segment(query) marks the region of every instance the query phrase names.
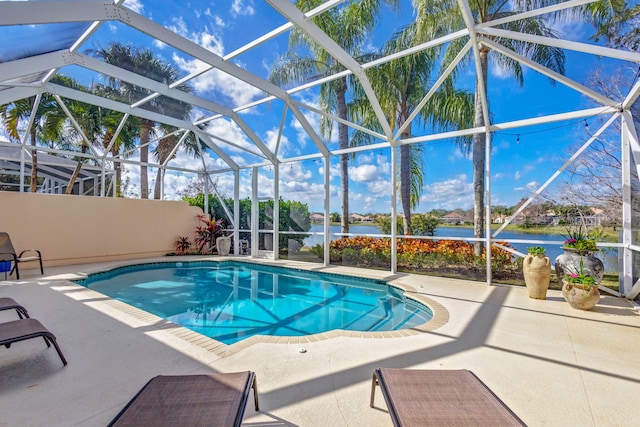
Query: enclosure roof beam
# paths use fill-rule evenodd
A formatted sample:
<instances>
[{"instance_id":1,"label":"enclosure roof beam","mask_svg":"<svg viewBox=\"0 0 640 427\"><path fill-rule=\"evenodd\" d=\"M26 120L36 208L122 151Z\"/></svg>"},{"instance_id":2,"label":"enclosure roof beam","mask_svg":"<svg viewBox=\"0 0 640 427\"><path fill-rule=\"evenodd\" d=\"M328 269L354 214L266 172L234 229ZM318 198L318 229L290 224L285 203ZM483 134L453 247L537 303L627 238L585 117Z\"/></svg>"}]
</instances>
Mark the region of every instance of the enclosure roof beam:
<instances>
[{"instance_id":1,"label":"enclosure roof beam","mask_svg":"<svg viewBox=\"0 0 640 427\"><path fill-rule=\"evenodd\" d=\"M575 90L603 105L619 108L620 104L601 94L596 92L585 86L544 66L525 57L489 39L483 39L482 43L492 47L494 50L514 59L538 72Z\"/></svg>"},{"instance_id":2,"label":"enclosure roof beam","mask_svg":"<svg viewBox=\"0 0 640 427\"><path fill-rule=\"evenodd\" d=\"M477 29L478 33L495 37L512 39L522 41L529 43L544 45L594 55L618 59L631 62L640 63L640 53L616 49L584 43L577 42L555 38L523 33L507 30L488 27L481 29Z\"/></svg>"},{"instance_id":3,"label":"enclosure roof beam","mask_svg":"<svg viewBox=\"0 0 640 427\"><path fill-rule=\"evenodd\" d=\"M363 89L380 123L387 138L391 140L393 136L391 128L374 91L361 65L337 43L323 32L317 25L303 15L302 12L287 0L267 0L276 10L306 34L346 68L352 71L354 75L358 78Z\"/></svg>"},{"instance_id":4,"label":"enclosure roof beam","mask_svg":"<svg viewBox=\"0 0 640 427\"><path fill-rule=\"evenodd\" d=\"M192 130L196 135L234 171L238 170L239 168L238 164L229 156L216 144L212 140L210 135L197 128Z\"/></svg>"}]
</instances>

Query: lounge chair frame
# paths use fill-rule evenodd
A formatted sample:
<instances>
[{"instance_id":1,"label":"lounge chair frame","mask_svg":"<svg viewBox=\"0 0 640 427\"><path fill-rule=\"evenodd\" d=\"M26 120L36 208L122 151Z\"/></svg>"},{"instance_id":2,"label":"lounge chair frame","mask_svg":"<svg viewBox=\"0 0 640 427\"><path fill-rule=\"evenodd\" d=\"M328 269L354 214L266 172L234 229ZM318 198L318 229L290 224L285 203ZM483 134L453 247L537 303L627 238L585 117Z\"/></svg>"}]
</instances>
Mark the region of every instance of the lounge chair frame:
<instances>
[{"instance_id":1,"label":"lounge chair frame","mask_svg":"<svg viewBox=\"0 0 640 427\"><path fill-rule=\"evenodd\" d=\"M0 323L0 345L4 345L6 348L10 348L13 343L34 338L42 337L49 348L53 344L64 366L66 366L67 362L62 352L57 343L55 336L40 323L37 319L29 318L26 318L8 322Z\"/></svg>"},{"instance_id":2,"label":"lounge chair frame","mask_svg":"<svg viewBox=\"0 0 640 427\"><path fill-rule=\"evenodd\" d=\"M0 297L0 311L7 310L15 309L20 319L26 318L30 317L26 308L18 304L14 299L7 297Z\"/></svg>"},{"instance_id":3,"label":"lounge chair frame","mask_svg":"<svg viewBox=\"0 0 640 427\"><path fill-rule=\"evenodd\" d=\"M385 400L390 416L395 427L420 427L449 425L474 427L483 426L525 426L524 422L503 403L475 374L467 370L423 370L378 368L373 372L370 403L370 407L374 408L375 388L379 385Z\"/></svg>"},{"instance_id":4,"label":"lounge chair frame","mask_svg":"<svg viewBox=\"0 0 640 427\"><path fill-rule=\"evenodd\" d=\"M249 395L253 388L255 409L259 410L256 378L252 371L202 375L157 376L151 379L127 404L107 426L142 425L165 426L209 425L223 427L230 426L237 427L241 425Z\"/></svg>"},{"instance_id":5,"label":"lounge chair frame","mask_svg":"<svg viewBox=\"0 0 640 427\"><path fill-rule=\"evenodd\" d=\"M19 254L15 251L8 233L4 232L0 232L0 262L4 261L13 263L13 268L10 269L9 276L15 271L17 280L20 279L19 269L18 264L24 262L39 261L39 263L41 274L44 274L42 259L42 255L40 251L36 249L28 249L24 250ZM25 256L27 253L31 254Z\"/></svg>"}]
</instances>

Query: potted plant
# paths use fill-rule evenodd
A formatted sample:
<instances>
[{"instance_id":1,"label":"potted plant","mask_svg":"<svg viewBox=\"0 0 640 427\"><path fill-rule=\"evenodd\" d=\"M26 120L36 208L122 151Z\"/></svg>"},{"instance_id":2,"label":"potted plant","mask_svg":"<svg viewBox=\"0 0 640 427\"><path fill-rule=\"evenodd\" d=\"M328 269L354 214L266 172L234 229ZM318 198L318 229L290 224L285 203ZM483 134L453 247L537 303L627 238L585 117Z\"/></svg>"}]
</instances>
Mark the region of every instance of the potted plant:
<instances>
[{"instance_id":1,"label":"potted plant","mask_svg":"<svg viewBox=\"0 0 640 427\"><path fill-rule=\"evenodd\" d=\"M558 256L555 261L555 269L558 279L564 278L567 273L575 273L579 268L595 278L596 284L600 283L604 275L604 263L594 255L598 250L595 239L588 233L584 231L581 224L577 229L567 229L566 238L562 247L564 253Z\"/></svg>"},{"instance_id":2,"label":"potted plant","mask_svg":"<svg viewBox=\"0 0 640 427\"><path fill-rule=\"evenodd\" d=\"M183 255L187 254L187 253L191 247L192 244L190 239L186 236L178 236L178 237L174 243L175 250L178 255Z\"/></svg>"},{"instance_id":3,"label":"potted plant","mask_svg":"<svg viewBox=\"0 0 640 427\"><path fill-rule=\"evenodd\" d=\"M528 254L525 258L523 264L523 273L525 282L528 292L530 298L537 299L546 299L546 295L550 282L551 266L549 258L545 254L545 248L540 246L528 247Z\"/></svg>"},{"instance_id":4,"label":"potted plant","mask_svg":"<svg viewBox=\"0 0 640 427\"><path fill-rule=\"evenodd\" d=\"M564 251L576 253L583 256L592 254L598 251L598 249L595 240L587 233L583 229L582 224L576 229L567 229L566 239L562 247Z\"/></svg>"},{"instance_id":5,"label":"potted plant","mask_svg":"<svg viewBox=\"0 0 640 427\"><path fill-rule=\"evenodd\" d=\"M569 304L573 308L584 310L590 310L596 305L600 298L600 294L598 288L597 278L585 270L584 260L581 261L578 268L574 271L570 271L564 276L563 281L562 293L564 298Z\"/></svg>"},{"instance_id":6,"label":"potted plant","mask_svg":"<svg viewBox=\"0 0 640 427\"><path fill-rule=\"evenodd\" d=\"M223 219L209 219L207 215L201 214L197 216L201 224L196 227L196 235L193 242L198 248L199 252L203 254L210 252L216 244L216 239L224 235L222 223Z\"/></svg>"}]
</instances>

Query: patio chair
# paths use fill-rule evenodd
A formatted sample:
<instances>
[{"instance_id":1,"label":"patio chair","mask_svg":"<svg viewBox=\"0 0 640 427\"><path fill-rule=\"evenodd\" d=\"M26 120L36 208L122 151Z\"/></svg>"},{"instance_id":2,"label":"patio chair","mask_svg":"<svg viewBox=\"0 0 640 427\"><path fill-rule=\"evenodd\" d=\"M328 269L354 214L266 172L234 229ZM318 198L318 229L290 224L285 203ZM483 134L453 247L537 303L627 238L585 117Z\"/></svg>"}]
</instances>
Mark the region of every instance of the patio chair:
<instances>
[{"instance_id":1,"label":"patio chair","mask_svg":"<svg viewBox=\"0 0 640 427\"><path fill-rule=\"evenodd\" d=\"M421 370L378 368L373 373L370 406L374 408L375 386L379 385L387 405L394 426L398 427L420 426L418 427L454 425L459 426L521 426L525 425L481 380L468 370Z\"/></svg>"},{"instance_id":2,"label":"patio chair","mask_svg":"<svg viewBox=\"0 0 640 427\"><path fill-rule=\"evenodd\" d=\"M243 372L201 375L158 376L151 379L131 400L111 422L109 426L134 426L142 425L165 426L240 426L252 387L253 388L255 409L259 410L255 373L248 371Z\"/></svg>"},{"instance_id":3,"label":"patio chair","mask_svg":"<svg viewBox=\"0 0 640 427\"><path fill-rule=\"evenodd\" d=\"M15 309L20 319L29 318L28 312L27 312L26 308L20 305L14 300L11 298L6 297L2 297L0 300L0 311L7 310Z\"/></svg>"},{"instance_id":4,"label":"patio chair","mask_svg":"<svg viewBox=\"0 0 640 427\"><path fill-rule=\"evenodd\" d=\"M29 339L42 337L49 348L52 343L53 344L64 366L66 366L67 362L58 345L55 336L41 324L37 319L30 318L23 319L0 323L0 345L4 345L6 348L10 348L13 343Z\"/></svg>"},{"instance_id":5,"label":"patio chair","mask_svg":"<svg viewBox=\"0 0 640 427\"><path fill-rule=\"evenodd\" d=\"M0 232L0 263L4 264L13 262L13 267L8 275L11 275L15 269L16 275L16 279L20 280L18 264L22 262L39 261L41 274L43 274L42 256L40 251L35 249L29 249L22 251L18 256L13 246L8 233L4 232ZM25 253L29 253L31 254L25 257Z\"/></svg>"}]
</instances>

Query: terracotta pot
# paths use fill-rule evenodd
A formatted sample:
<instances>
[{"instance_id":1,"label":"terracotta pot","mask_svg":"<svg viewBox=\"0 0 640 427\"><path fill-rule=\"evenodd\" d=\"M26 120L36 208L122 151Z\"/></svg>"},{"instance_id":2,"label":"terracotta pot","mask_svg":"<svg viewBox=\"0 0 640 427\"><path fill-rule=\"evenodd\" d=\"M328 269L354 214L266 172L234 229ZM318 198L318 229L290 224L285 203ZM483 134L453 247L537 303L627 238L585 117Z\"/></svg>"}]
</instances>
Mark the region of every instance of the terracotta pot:
<instances>
[{"instance_id":1,"label":"terracotta pot","mask_svg":"<svg viewBox=\"0 0 640 427\"><path fill-rule=\"evenodd\" d=\"M575 283L570 283L563 279L562 295L572 308L583 310L590 310L597 304L600 298L600 294L597 285L593 285L587 290L584 285Z\"/></svg>"},{"instance_id":2,"label":"terracotta pot","mask_svg":"<svg viewBox=\"0 0 640 427\"><path fill-rule=\"evenodd\" d=\"M524 258L523 267L523 273L526 286L527 286L529 297L533 299L546 299L546 295L550 282L551 266L549 258L541 254L529 254Z\"/></svg>"}]
</instances>

